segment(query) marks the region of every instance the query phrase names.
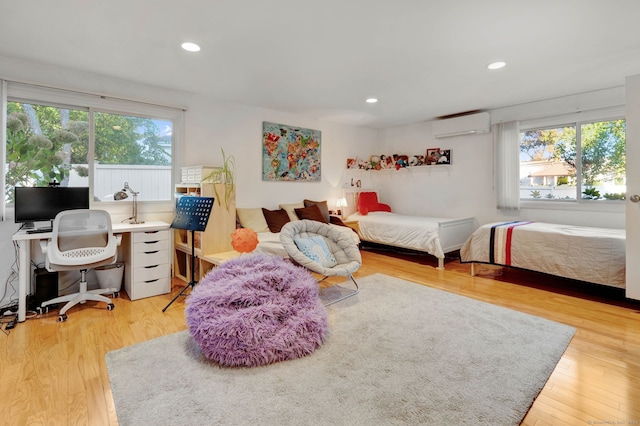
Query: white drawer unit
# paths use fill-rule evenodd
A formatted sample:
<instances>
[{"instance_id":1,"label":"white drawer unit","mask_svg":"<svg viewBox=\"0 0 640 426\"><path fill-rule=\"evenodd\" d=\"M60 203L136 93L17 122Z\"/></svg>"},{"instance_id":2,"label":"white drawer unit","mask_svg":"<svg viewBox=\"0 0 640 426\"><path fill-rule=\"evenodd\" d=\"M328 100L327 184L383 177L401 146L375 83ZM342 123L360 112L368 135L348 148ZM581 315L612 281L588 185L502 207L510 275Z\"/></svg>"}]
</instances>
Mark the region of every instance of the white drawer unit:
<instances>
[{"instance_id":1,"label":"white drawer unit","mask_svg":"<svg viewBox=\"0 0 640 426\"><path fill-rule=\"evenodd\" d=\"M131 232L129 237L123 243L123 250L127 251L124 257L126 261L125 266L125 290L131 300L169 293L171 288L171 267L170 256L171 236L169 228L151 231Z\"/></svg>"}]
</instances>

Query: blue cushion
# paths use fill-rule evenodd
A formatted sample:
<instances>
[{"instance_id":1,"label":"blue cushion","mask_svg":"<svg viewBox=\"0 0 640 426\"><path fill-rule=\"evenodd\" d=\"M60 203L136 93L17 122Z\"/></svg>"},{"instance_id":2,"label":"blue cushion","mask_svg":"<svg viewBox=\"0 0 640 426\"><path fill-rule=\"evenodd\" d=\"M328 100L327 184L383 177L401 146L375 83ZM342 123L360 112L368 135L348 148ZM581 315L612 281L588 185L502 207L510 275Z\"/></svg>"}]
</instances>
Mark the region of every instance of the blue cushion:
<instances>
[{"instance_id":1,"label":"blue cushion","mask_svg":"<svg viewBox=\"0 0 640 426\"><path fill-rule=\"evenodd\" d=\"M303 238L298 237L294 238L294 242L298 248L304 255L327 268L332 267L337 265L337 261L329 249L324 239L320 236L313 236L315 237Z\"/></svg>"}]
</instances>

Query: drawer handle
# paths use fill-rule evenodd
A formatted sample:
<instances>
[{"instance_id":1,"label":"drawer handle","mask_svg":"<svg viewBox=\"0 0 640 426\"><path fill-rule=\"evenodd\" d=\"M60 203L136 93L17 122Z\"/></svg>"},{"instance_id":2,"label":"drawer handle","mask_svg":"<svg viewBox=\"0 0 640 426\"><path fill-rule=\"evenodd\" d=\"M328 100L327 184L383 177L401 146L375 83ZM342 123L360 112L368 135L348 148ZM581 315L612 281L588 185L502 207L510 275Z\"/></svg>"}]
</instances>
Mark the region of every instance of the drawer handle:
<instances>
[{"instance_id":1,"label":"drawer handle","mask_svg":"<svg viewBox=\"0 0 640 426\"><path fill-rule=\"evenodd\" d=\"M143 243L148 244L155 244L159 242L158 240L154 241L146 241Z\"/></svg>"},{"instance_id":2,"label":"drawer handle","mask_svg":"<svg viewBox=\"0 0 640 426\"><path fill-rule=\"evenodd\" d=\"M155 279L151 280L145 281L145 283L150 283L158 281L160 279Z\"/></svg>"},{"instance_id":3,"label":"drawer handle","mask_svg":"<svg viewBox=\"0 0 640 426\"><path fill-rule=\"evenodd\" d=\"M143 233L148 234L154 234L160 232L156 230L157 231L146 231Z\"/></svg>"},{"instance_id":4,"label":"drawer handle","mask_svg":"<svg viewBox=\"0 0 640 426\"><path fill-rule=\"evenodd\" d=\"M154 254L159 252L159 250L157 250L153 251L143 252L146 254Z\"/></svg>"},{"instance_id":5,"label":"drawer handle","mask_svg":"<svg viewBox=\"0 0 640 426\"><path fill-rule=\"evenodd\" d=\"M159 266L160 265L152 265L150 266L146 266L143 268L148 269L155 268Z\"/></svg>"}]
</instances>

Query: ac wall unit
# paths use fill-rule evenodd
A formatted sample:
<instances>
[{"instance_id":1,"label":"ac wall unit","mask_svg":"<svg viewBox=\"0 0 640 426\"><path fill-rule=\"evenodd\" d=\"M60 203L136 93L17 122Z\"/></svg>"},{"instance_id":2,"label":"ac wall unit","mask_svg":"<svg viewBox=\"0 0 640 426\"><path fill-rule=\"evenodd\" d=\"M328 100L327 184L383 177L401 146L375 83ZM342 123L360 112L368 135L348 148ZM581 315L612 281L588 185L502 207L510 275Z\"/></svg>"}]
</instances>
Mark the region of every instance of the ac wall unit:
<instances>
[{"instance_id":1,"label":"ac wall unit","mask_svg":"<svg viewBox=\"0 0 640 426\"><path fill-rule=\"evenodd\" d=\"M444 138L463 135L488 133L490 130L490 114L486 112L481 112L452 118L437 120L432 122L432 130L434 138Z\"/></svg>"}]
</instances>

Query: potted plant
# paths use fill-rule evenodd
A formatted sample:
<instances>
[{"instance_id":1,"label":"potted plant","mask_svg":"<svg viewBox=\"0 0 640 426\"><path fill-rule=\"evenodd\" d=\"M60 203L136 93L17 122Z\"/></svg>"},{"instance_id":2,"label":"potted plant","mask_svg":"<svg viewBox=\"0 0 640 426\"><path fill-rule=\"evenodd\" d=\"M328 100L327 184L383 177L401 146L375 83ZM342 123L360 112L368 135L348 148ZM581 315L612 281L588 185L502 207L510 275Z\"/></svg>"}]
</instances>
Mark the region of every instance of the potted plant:
<instances>
[{"instance_id":1,"label":"potted plant","mask_svg":"<svg viewBox=\"0 0 640 426\"><path fill-rule=\"evenodd\" d=\"M221 149L223 158L223 163L221 167L215 169L206 176L202 178L202 182L210 183L214 184L214 193L217 199L218 204L221 205L220 196L218 192L218 188L215 184L224 184L225 188L225 206L227 210L230 208L231 196L234 192L235 188L235 160L233 156L227 157L223 149Z\"/></svg>"}]
</instances>

